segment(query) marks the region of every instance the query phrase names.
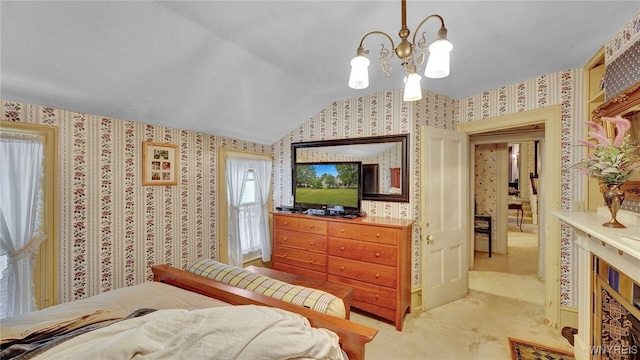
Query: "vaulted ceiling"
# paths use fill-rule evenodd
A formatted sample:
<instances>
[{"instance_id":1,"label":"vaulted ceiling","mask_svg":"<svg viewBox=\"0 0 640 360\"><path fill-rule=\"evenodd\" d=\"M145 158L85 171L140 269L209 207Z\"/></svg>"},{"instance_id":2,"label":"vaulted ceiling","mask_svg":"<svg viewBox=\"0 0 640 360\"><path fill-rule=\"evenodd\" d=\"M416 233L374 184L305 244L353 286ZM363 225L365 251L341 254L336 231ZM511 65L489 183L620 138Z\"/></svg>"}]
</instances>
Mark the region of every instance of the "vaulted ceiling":
<instances>
[{"instance_id":1,"label":"vaulted ceiling","mask_svg":"<svg viewBox=\"0 0 640 360\"><path fill-rule=\"evenodd\" d=\"M370 88L355 91L347 86L351 60L363 35L372 30L380 30L389 34L397 44L401 24L400 1L30 1L4 1L0 2L0 96L6 99L231 137L271 145L335 100L402 87L403 74L398 60L394 58L390 77L384 76L377 60L380 44L390 45L381 37L368 37L364 44L370 51ZM407 1L407 25L412 32L423 18L436 12L443 17L454 49L451 54L451 75L443 79L422 79L423 89L458 99L546 74L581 67L640 10L640 0L619 1ZM429 20L423 27L429 42L433 41L439 24Z\"/></svg>"}]
</instances>

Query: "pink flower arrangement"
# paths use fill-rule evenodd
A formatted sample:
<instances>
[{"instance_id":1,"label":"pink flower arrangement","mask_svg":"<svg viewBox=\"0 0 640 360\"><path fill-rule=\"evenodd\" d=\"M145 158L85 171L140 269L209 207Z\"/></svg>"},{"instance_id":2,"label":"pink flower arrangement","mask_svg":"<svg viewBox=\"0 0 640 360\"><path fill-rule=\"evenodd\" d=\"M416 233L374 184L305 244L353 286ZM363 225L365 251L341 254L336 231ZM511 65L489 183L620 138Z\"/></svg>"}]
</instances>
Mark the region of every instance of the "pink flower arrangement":
<instances>
[{"instance_id":1,"label":"pink flower arrangement","mask_svg":"<svg viewBox=\"0 0 640 360\"><path fill-rule=\"evenodd\" d=\"M602 121L614 124L616 129L616 136L612 143L607 137L604 127L597 123L590 120L584 123L594 130L588 133L596 141L579 140L579 143L593 149L593 152L587 155L587 157L575 165L584 174L597 179L602 183L612 184L625 182L631 174L640 169L640 154L638 146L630 140L627 131L631 126L630 121L619 116L614 117L603 117Z\"/></svg>"}]
</instances>

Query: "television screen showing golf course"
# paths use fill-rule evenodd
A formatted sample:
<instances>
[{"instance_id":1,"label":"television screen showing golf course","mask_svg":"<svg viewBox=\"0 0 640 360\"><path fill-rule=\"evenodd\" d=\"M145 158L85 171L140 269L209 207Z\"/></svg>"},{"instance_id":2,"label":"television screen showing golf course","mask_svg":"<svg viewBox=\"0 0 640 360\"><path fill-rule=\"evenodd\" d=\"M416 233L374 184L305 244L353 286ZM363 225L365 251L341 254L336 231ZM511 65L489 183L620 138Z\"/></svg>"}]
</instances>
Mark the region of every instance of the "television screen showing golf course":
<instances>
[{"instance_id":1,"label":"television screen showing golf course","mask_svg":"<svg viewBox=\"0 0 640 360\"><path fill-rule=\"evenodd\" d=\"M314 205L341 206L351 208L359 208L359 194L361 162L337 162L333 163L296 164L296 174L295 203L310 207Z\"/></svg>"}]
</instances>

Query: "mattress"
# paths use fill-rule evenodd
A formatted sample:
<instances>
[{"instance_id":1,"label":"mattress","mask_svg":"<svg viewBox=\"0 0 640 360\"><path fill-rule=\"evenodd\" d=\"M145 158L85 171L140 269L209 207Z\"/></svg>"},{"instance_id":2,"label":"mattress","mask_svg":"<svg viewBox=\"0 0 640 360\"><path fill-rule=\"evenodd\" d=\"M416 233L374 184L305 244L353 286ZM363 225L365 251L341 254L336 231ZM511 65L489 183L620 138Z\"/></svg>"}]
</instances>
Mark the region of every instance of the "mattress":
<instances>
[{"instance_id":1,"label":"mattress","mask_svg":"<svg viewBox=\"0 0 640 360\"><path fill-rule=\"evenodd\" d=\"M76 319L93 313L94 320L86 319L93 322L97 318L104 319L125 317L139 308L164 309L183 309L190 310L224 306L232 306L224 302L196 293L159 282L146 282L133 286L117 289L84 299L57 305L38 311L4 319L0 323L0 335L2 340L24 337L25 333L30 333L57 324Z\"/></svg>"}]
</instances>

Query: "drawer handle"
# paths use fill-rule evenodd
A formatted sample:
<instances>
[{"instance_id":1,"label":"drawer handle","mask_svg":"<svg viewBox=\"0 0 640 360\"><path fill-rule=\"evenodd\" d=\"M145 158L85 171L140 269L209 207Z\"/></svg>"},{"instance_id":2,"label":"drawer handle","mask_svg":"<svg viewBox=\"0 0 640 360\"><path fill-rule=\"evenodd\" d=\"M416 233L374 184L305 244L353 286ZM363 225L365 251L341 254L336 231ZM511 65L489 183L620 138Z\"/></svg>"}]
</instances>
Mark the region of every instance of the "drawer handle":
<instances>
[{"instance_id":1,"label":"drawer handle","mask_svg":"<svg viewBox=\"0 0 640 360\"><path fill-rule=\"evenodd\" d=\"M341 266L340 269L342 271L345 269L344 266Z\"/></svg>"},{"instance_id":2,"label":"drawer handle","mask_svg":"<svg viewBox=\"0 0 640 360\"><path fill-rule=\"evenodd\" d=\"M380 276L379 272L378 274L377 272L375 276L376 278L377 280Z\"/></svg>"},{"instance_id":3,"label":"drawer handle","mask_svg":"<svg viewBox=\"0 0 640 360\"><path fill-rule=\"evenodd\" d=\"M345 229L341 229L341 231L339 232L344 233L345 231Z\"/></svg>"},{"instance_id":4,"label":"drawer handle","mask_svg":"<svg viewBox=\"0 0 640 360\"><path fill-rule=\"evenodd\" d=\"M344 251L345 247L343 246L341 246L340 249L342 251Z\"/></svg>"},{"instance_id":5,"label":"drawer handle","mask_svg":"<svg viewBox=\"0 0 640 360\"><path fill-rule=\"evenodd\" d=\"M288 256L289 255L285 254L281 256L284 258L287 258Z\"/></svg>"},{"instance_id":6,"label":"drawer handle","mask_svg":"<svg viewBox=\"0 0 640 360\"><path fill-rule=\"evenodd\" d=\"M376 238L379 238L381 236L380 233L376 233L375 237L376 235Z\"/></svg>"},{"instance_id":7,"label":"drawer handle","mask_svg":"<svg viewBox=\"0 0 640 360\"><path fill-rule=\"evenodd\" d=\"M376 252L375 255L376 257L380 257L381 254L378 252Z\"/></svg>"},{"instance_id":8,"label":"drawer handle","mask_svg":"<svg viewBox=\"0 0 640 360\"><path fill-rule=\"evenodd\" d=\"M376 301L377 300L379 299L379 295L377 293L375 296Z\"/></svg>"},{"instance_id":9,"label":"drawer handle","mask_svg":"<svg viewBox=\"0 0 640 360\"><path fill-rule=\"evenodd\" d=\"M288 237L285 237L284 236L283 241L287 242L285 241L288 241Z\"/></svg>"},{"instance_id":10,"label":"drawer handle","mask_svg":"<svg viewBox=\"0 0 640 360\"><path fill-rule=\"evenodd\" d=\"M315 243L316 242L312 241L311 240L310 245L315 245Z\"/></svg>"},{"instance_id":11,"label":"drawer handle","mask_svg":"<svg viewBox=\"0 0 640 360\"><path fill-rule=\"evenodd\" d=\"M283 223L284 225L288 225L289 224L288 221L284 221Z\"/></svg>"},{"instance_id":12,"label":"drawer handle","mask_svg":"<svg viewBox=\"0 0 640 360\"><path fill-rule=\"evenodd\" d=\"M313 258L312 260L311 258L309 261L310 264L313 264L314 262Z\"/></svg>"},{"instance_id":13,"label":"drawer handle","mask_svg":"<svg viewBox=\"0 0 640 360\"><path fill-rule=\"evenodd\" d=\"M311 229L315 228L315 225L310 225L310 228L313 228Z\"/></svg>"}]
</instances>

